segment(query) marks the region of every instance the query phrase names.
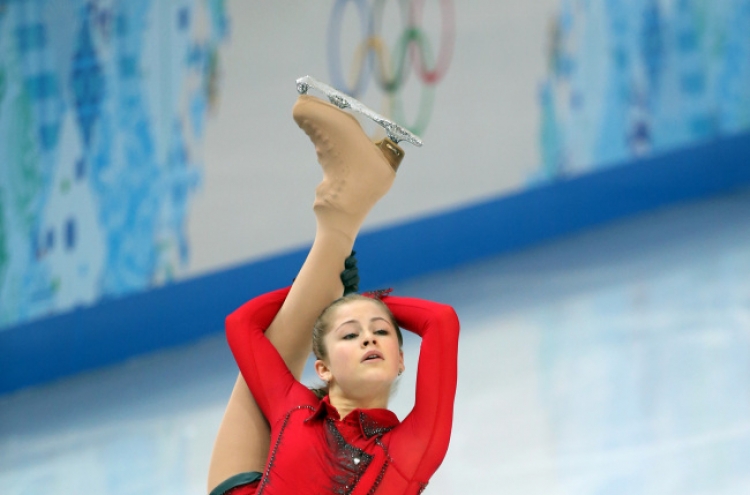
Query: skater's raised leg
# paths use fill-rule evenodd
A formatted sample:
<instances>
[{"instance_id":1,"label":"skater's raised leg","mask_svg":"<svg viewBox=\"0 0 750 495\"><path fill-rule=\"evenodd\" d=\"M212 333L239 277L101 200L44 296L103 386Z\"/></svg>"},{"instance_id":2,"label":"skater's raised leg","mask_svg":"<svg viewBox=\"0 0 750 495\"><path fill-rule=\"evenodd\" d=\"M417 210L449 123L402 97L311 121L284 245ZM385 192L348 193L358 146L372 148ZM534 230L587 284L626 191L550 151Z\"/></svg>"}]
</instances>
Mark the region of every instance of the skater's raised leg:
<instances>
[{"instance_id":1,"label":"skater's raised leg","mask_svg":"<svg viewBox=\"0 0 750 495\"><path fill-rule=\"evenodd\" d=\"M321 100L305 95L299 97L293 111L294 119L313 142L323 173L323 179L316 189L314 208L317 228L314 242L284 304L266 333L294 375L299 379L311 350L313 324L324 308L343 293L341 274L366 215L391 186L395 177L395 170L403 155L403 150L379 147L370 141L356 120L349 114ZM208 483L210 491L226 480L245 472L263 471L269 450L270 429L240 375L234 388L218 433L211 460Z\"/></svg>"}]
</instances>

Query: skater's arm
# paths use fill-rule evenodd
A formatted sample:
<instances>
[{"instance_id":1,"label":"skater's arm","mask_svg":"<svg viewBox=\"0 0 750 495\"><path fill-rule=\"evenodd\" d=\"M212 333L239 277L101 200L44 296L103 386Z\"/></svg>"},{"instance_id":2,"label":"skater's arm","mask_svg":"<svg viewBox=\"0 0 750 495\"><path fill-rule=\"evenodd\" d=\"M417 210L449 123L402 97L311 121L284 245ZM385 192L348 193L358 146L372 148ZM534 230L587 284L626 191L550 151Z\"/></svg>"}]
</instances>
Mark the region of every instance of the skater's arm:
<instances>
[{"instance_id":1,"label":"skater's arm","mask_svg":"<svg viewBox=\"0 0 750 495\"><path fill-rule=\"evenodd\" d=\"M324 307L343 293L358 291L359 278L354 251L346 258L352 247L348 242L339 247L336 243L337 238L325 233L317 237L315 245L282 306L265 335L277 348L295 377L299 379L310 351L312 325ZM237 378L217 433L211 456L208 477L208 491L237 473L263 471L270 447L270 428L251 393L241 373ZM343 264L344 270L337 278L334 274L342 269Z\"/></svg>"},{"instance_id":2,"label":"skater's arm","mask_svg":"<svg viewBox=\"0 0 750 495\"><path fill-rule=\"evenodd\" d=\"M314 396L296 380L277 351L263 333L273 319L287 296L289 289L282 289L251 299L226 318L226 332L228 343L243 376L257 404L270 424L274 423L281 411L285 411L288 404L305 402Z\"/></svg>"},{"instance_id":3,"label":"skater's arm","mask_svg":"<svg viewBox=\"0 0 750 495\"><path fill-rule=\"evenodd\" d=\"M268 422L258 406L241 372L235 383L216 436L210 459L207 488L210 492L221 483L238 474L255 471L260 472L264 469L270 446L270 429ZM259 301L253 300L237 310L229 319L239 322L232 330L239 332L243 332L241 320L253 318L251 306ZM284 302L283 291L279 291L272 297L275 306ZM227 326L228 334L231 329Z\"/></svg>"},{"instance_id":4,"label":"skater's arm","mask_svg":"<svg viewBox=\"0 0 750 495\"><path fill-rule=\"evenodd\" d=\"M459 324L456 312L449 306L424 300L389 296L384 299L400 325L422 337L417 375L415 406L393 434L392 452L402 469L411 474L413 480L428 480L442 462L448 447L451 432L457 376L457 359Z\"/></svg>"}]
</instances>

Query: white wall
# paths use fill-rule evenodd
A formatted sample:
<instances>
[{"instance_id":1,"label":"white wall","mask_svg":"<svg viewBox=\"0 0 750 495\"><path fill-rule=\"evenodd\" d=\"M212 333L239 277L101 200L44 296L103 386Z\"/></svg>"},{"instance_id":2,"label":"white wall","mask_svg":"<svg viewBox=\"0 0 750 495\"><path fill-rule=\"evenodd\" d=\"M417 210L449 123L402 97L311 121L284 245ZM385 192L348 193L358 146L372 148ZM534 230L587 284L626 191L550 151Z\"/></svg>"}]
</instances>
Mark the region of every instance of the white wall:
<instances>
[{"instance_id":1,"label":"white wall","mask_svg":"<svg viewBox=\"0 0 750 495\"><path fill-rule=\"evenodd\" d=\"M311 241L315 230L311 210L314 188L321 176L312 146L290 117L296 94L294 81L307 74L330 83L327 64L326 35L334 2L246 2L238 0L227 3L232 26L229 39L222 51L222 80L219 110L209 119L205 150L205 179L190 214L191 275L263 256ZM557 4L556 0L495 2L487 1L455 1L455 50L446 76L436 84L434 111L421 150L404 143L406 156L392 191L372 212L366 227L402 220L518 189L539 166L538 147L539 120L538 83L544 76L548 30ZM344 18L346 26L342 30L342 66L349 71L353 49L360 39L356 3L349 2ZM437 53L441 20L440 2L426 2L423 24ZM399 13L394 1L385 10L383 37L393 47L401 31ZM420 88L414 76L404 89L409 117L414 117ZM382 94L371 85L363 100L378 111L381 107Z\"/></svg>"}]
</instances>

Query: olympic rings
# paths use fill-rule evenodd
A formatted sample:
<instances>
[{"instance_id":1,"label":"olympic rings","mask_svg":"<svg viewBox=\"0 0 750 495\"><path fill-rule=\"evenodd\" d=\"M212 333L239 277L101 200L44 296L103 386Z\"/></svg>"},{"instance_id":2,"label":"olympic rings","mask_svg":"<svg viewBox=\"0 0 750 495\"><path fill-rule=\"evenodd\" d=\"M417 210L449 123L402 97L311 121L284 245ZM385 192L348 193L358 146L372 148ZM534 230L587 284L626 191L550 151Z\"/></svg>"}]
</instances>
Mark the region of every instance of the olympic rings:
<instances>
[{"instance_id":1,"label":"olympic rings","mask_svg":"<svg viewBox=\"0 0 750 495\"><path fill-rule=\"evenodd\" d=\"M333 8L328 30L329 72L333 75L332 85L341 91L354 96L366 91L366 75L361 71L357 79L353 89L351 89L343 82L343 78L335 76L340 75L340 61L338 47L334 51L333 44L334 41L338 42L340 38L340 33L345 4L347 0L338 0ZM368 18L368 8L366 0L355 0L359 11L361 23L361 29L368 39L373 33L372 18ZM368 58L367 69L370 65L370 61ZM331 56L334 52L337 56Z\"/></svg>"},{"instance_id":2,"label":"olympic rings","mask_svg":"<svg viewBox=\"0 0 750 495\"><path fill-rule=\"evenodd\" d=\"M433 84L441 80L450 65L455 37L455 15L452 2L449 0L441 0L441 9L444 15L442 29L444 34L442 34L439 53L434 70L430 70L426 68L424 59L421 55L425 51L415 52L415 47L412 45L412 56L419 59L421 63L418 64L421 78L427 83ZM421 20L424 3L424 0L420 1L416 0L413 5L411 23L414 25L421 24ZM450 24L446 24L446 19L450 19Z\"/></svg>"},{"instance_id":3,"label":"olympic rings","mask_svg":"<svg viewBox=\"0 0 750 495\"><path fill-rule=\"evenodd\" d=\"M423 85L418 114L415 125L408 127L415 133L425 128L429 120L434 94L433 86L443 78L447 71L452 58L455 39L455 15L452 0L440 0L441 22L441 34L437 57L433 61L430 41L421 27L425 0L399 0L402 30L391 51L381 35L386 0L373 0L371 7L366 0L336 0L333 6L329 23L327 43L329 71L332 85L341 91L357 97L366 91L368 83L374 71L374 79L390 103L391 112L403 116L401 99L398 94L404 85L413 67ZM352 67L352 84L347 83L342 73L340 47L341 25L348 2L354 2L359 15L362 40L355 49Z\"/></svg>"}]
</instances>

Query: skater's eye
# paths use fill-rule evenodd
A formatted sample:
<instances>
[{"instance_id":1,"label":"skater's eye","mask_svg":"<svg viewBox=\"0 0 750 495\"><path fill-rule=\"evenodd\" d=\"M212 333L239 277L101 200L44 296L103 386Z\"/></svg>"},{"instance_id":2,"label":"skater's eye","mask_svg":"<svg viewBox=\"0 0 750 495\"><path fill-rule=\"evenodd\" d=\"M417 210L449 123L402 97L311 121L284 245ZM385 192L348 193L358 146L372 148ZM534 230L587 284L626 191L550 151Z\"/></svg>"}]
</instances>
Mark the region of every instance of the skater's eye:
<instances>
[{"instance_id":1,"label":"skater's eye","mask_svg":"<svg viewBox=\"0 0 750 495\"><path fill-rule=\"evenodd\" d=\"M390 332L386 329L379 329L381 330L376 330L375 333L377 335L388 335L389 333Z\"/></svg>"},{"instance_id":2,"label":"skater's eye","mask_svg":"<svg viewBox=\"0 0 750 495\"><path fill-rule=\"evenodd\" d=\"M354 333L350 333L345 335L342 338L345 340L351 340L356 338L358 334Z\"/></svg>"}]
</instances>

